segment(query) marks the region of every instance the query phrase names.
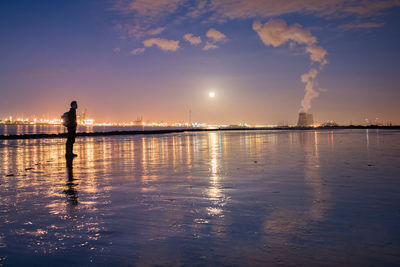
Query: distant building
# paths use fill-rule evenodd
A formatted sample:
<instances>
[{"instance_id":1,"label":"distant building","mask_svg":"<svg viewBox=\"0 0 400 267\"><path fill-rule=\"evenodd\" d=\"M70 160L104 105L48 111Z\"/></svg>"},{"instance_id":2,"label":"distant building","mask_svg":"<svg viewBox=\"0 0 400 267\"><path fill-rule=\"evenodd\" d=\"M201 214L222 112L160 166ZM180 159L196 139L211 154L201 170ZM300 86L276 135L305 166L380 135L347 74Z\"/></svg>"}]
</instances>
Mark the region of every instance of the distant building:
<instances>
[{"instance_id":1,"label":"distant building","mask_svg":"<svg viewBox=\"0 0 400 267\"><path fill-rule=\"evenodd\" d=\"M324 123L323 126L326 127L337 127L338 125L336 122L332 121L328 121Z\"/></svg>"},{"instance_id":2,"label":"distant building","mask_svg":"<svg viewBox=\"0 0 400 267\"><path fill-rule=\"evenodd\" d=\"M143 120L142 116L138 116L137 118L133 123L133 125L138 126L142 126L143 124Z\"/></svg>"},{"instance_id":3,"label":"distant building","mask_svg":"<svg viewBox=\"0 0 400 267\"><path fill-rule=\"evenodd\" d=\"M309 127L313 126L314 123L313 116L312 114L303 112L300 112L299 114L297 126L302 127Z\"/></svg>"},{"instance_id":4,"label":"distant building","mask_svg":"<svg viewBox=\"0 0 400 267\"><path fill-rule=\"evenodd\" d=\"M77 114L77 120L78 124L82 124L81 125L85 123L86 117L87 108L85 108L82 114Z\"/></svg>"}]
</instances>

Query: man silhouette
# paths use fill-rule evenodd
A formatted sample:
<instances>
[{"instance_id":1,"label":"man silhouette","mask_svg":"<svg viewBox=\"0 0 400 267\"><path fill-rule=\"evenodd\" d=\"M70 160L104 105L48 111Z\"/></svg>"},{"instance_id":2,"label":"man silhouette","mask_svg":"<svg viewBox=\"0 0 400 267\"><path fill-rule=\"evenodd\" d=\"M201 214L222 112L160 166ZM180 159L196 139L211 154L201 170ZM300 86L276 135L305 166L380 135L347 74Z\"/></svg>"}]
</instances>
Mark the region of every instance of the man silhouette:
<instances>
[{"instance_id":1,"label":"man silhouette","mask_svg":"<svg viewBox=\"0 0 400 267\"><path fill-rule=\"evenodd\" d=\"M66 156L69 157L73 157L77 156L77 155L73 153L73 145L75 142L77 124L76 115L76 110L78 106L76 101L72 101L70 105L71 107L68 113L68 121L67 130L68 130L66 146Z\"/></svg>"}]
</instances>

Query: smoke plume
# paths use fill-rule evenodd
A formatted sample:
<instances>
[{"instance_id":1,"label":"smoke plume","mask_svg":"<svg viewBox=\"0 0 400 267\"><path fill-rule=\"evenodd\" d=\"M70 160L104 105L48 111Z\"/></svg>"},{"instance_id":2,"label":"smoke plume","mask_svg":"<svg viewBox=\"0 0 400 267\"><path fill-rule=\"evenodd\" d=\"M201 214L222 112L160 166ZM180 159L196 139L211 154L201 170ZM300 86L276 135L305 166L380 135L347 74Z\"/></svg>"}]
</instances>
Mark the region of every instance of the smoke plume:
<instances>
[{"instance_id":1,"label":"smoke plume","mask_svg":"<svg viewBox=\"0 0 400 267\"><path fill-rule=\"evenodd\" d=\"M317 38L311 34L309 30L304 28L298 24L294 24L289 27L283 19L271 19L264 24L257 21L253 23L253 28L258 34L263 43L268 46L277 47L289 42L291 47L295 45L305 45L305 52L309 54L312 65L318 64L318 68L312 67L309 72L302 75L301 80L305 85L305 95L301 102L301 111L306 112L311 108L311 101L315 98L319 96L319 91L323 91L318 88L318 83L316 82L316 78L319 72L328 62L326 58L327 52L323 47L317 45Z\"/></svg>"}]
</instances>

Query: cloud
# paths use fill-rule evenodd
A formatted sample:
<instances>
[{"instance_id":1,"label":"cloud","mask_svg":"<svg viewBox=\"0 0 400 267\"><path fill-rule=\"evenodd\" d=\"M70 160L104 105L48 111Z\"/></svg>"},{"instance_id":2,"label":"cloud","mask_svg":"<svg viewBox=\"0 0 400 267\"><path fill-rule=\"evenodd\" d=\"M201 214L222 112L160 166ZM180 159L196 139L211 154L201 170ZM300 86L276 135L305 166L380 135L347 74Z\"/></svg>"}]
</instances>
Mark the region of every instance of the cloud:
<instances>
[{"instance_id":1,"label":"cloud","mask_svg":"<svg viewBox=\"0 0 400 267\"><path fill-rule=\"evenodd\" d=\"M179 6L183 1L181 0L128 0L130 1L124 0L116 1L114 5L114 9L127 13L133 12L138 14L138 15L150 17L154 17L162 15L162 13L166 13L166 11L170 12L174 12Z\"/></svg>"},{"instance_id":2,"label":"cloud","mask_svg":"<svg viewBox=\"0 0 400 267\"><path fill-rule=\"evenodd\" d=\"M112 9L118 12L122 15L115 27L116 32L121 32L122 38L131 37L138 38L142 38L146 36L158 35L165 30L165 25L159 25L163 19L176 11L184 0L114 0Z\"/></svg>"},{"instance_id":3,"label":"cloud","mask_svg":"<svg viewBox=\"0 0 400 267\"><path fill-rule=\"evenodd\" d=\"M146 35L157 35L161 33L165 30L165 27L159 27L157 28L148 30L146 33Z\"/></svg>"},{"instance_id":4,"label":"cloud","mask_svg":"<svg viewBox=\"0 0 400 267\"><path fill-rule=\"evenodd\" d=\"M164 51L175 51L180 48L179 43L179 41L165 39L159 38L151 38L143 41L143 45L146 47L150 47L154 45L155 45L160 49Z\"/></svg>"},{"instance_id":5,"label":"cloud","mask_svg":"<svg viewBox=\"0 0 400 267\"><path fill-rule=\"evenodd\" d=\"M393 7L400 6L400 2L397 0L383 0L379 1L373 0L331 0L327 1L315 0L288 0L284 1L268 0L254 0L250 1L246 0L211 0L210 8L215 12L215 17L224 17L228 19L265 18L288 14L294 13L311 14L321 17L342 17L357 16L361 17L376 16L382 15L384 11Z\"/></svg>"},{"instance_id":6,"label":"cloud","mask_svg":"<svg viewBox=\"0 0 400 267\"><path fill-rule=\"evenodd\" d=\"M215 44L218 42L226 41L227 39L226 35L219 31L213 28L210 28L206 33L206 37L212 40L208 41L207 41L205 45L202 49L204 51L215 49L217 49L219 46Z\"/></svg>"},{"instance_id":7,"label":"cloud","mask_svg":"<svg viewBox=\"0 0 400 267\"><path fill-rule=\"evenodd\" d=\"M298 24L294 24L289 27L284 20L280 19L271 19L263 25L260 21L253 22L253 28L258 34L263 43L267 46L271 46L276 47L280 46L286 43L290 43L291 48L297 44L305 45L305 51L310 54L310 58L312 62L318 62L324 65L327 63L326 59L327 51L323 47L316 45L317 40L315 36L313 36L309 30L304 28Z\"/></svg>"},{"instance_id":8,"label":"cloud","mask_svg":"<svg viewBox=\"0 0 400 267\"><path fill-rule=\"evenodd\" d=\"M311 62L319 64L319 71L329 62L326 60L327 52L322 46L317 45L317 38L311 34L309 30L304 28L298 24L294 24L289 27L283 19L271 19L264 24L257 21L253 23L253 28L258 34L262 42L267 46L277 47L289 43L291 48L297 45L305 45L305 52L309 54ZM301 80L305 85L305 94L303 99L301 102L301 110L307 112L311 107L311 101L315 98L319 96L318 88L318 84L315 80L318 74L318 70L312 67L309 72L301 76Z\"/></svg>"},{"instance_id":9,"label":"cloud","mask_svg":"<svg viewBox=\"0 0 400 267\"><path fill-rule=\"evenodd\" d=\"M222 41L227 39L226 35L213 28L212 28L208 30L206 34L207 37L213 40L213 42L217 42Z\"/></svg>"},{"instance_id":10,"label":"cloud","mask_svg":"<svg viewBox=\"0 0 400 267\"><path fill-rule=\"evenodd\" d=\"M151 28L151 25L147 25L134 22L123 24L118 24L114 26L115 31L119 32L121 33L123 38L130 37L138 38L142 38L148 36L152 36L157 35L161 33L165 30L165 27L163 27Z\"/></svg>"},{"instance_id":11,"label":"cloud","mask_svg":"<svg viewBox=\"0 0 400 267\"><path fill-rule=\"evenodd\" d=\"M286 22L281 19L272 19L263 25L258 21L253 23L253 28L259 35L259 36L265 45L271 45L277 47L289 41L292 41L301 44L312 44L316 42L316 37L312 36L309 30L302 28L302 26L298 24L295 24L291 26L287 26Z\"/></svg>"},{"instance_id":12,"label":"cloud","mask_svg":"<svg viewBox=\"0 0 400 267\"><path fill-rule=\"evenodd\" d=\"M186 16L191 18L196 17L205 13L211 13L214 17L224 17L228 19L265 18L294 13L311 14L315 16L324 17L328 16L333 17L348 17L353 16L366 17L382 15L385 11L391 8L400 6L400 2L397 0L318 0L287 0L283 1L269 0L200 0L189 2L182 0L115 0L112 8L126 14L133 13L139 16L155 18L165 17L176 12L182 13Z\"/></svg>"},{"instance_id":13,"label":"cloud","mask_svg":"<svg viewBox=\"0 0 400 267\"><path fill-rule=\"evenodd\" d=\"M307 51L310 55L310 58L312 62L319 62L321 65L322 66L326 64L327 64L327 62L326 58L327 52L323 47L315 45L310 45L306 47L306 53Z\"/></svg>"},{"instance_id":14,"label":"cloud","mask_svg":"<svg viewBox=\"0 0 400 267\"><path fill-rule=\"evenodd\" d=\"M207 4L208 6L208 0L197 0L197 4L190 7L189 6L188 12L186 15L187 17L192 18L197 18L206 13L208 9Z\"/></svg>"},{"instance_id":15,"label":"cloud","mask_svg":"<svg viewBox=\"0 0 400 267\"><path fill-rule=\"evenodd\" d=\"M146 48L135 48L137 49L133 49L130 53L130 54L135 55L145 52Z\"/></svg>"},{"instance_id":16,"label":"cloud","mask_svg":"<svg viewBox=\"0 0 400 267\"><path fill-rule=\"evenodd\" d=\"M349 30L353 30L366 29L378 28L384 25L384 23L382 22L367 22L353 21L339 26L339 29L347 31Z\"/></svg>"},{"instance_id":17,"label":"cloud","mask_svg":"<svg viewBox=\"0 0 400 267\"><path fill-rule=\"evenodd\" d=\"M201 49L205 51L218 48L218 46L212 43L208 42L207 42L203 48Z\"/></svg>"},{"instance_id":18,"label":"cloud","mask_svg":"<svg viewBox=\"0 0 400 267\"><path fill-rule=\"evenodd\" d=\"M269 0L196 0L191 1L179 0L114 0L112 10L119 12L121 16L115 26L115 30L121 34L121 38L125 38L129 37L138 38L160 34L165 28L184 23L187 21L196 19L200 22L224 22L237 19L261 19L274 17L289 14L301 14L319 17L329 20L337 18L349 18L353 22L338 28L343 30L356 29L368 29L382 26L384 23L374 23L370 22L358 23L364 19L374 19L384 16L391 8L400 6L400 0L287 0L283 1Z\"/></svg>"},{"instance_id":19,"label":"cloud","mask_svg":"<svg viewBox=\"0 0 400 267\"><path fill-rule=\"evenodd\" d=\"M400 6L400 2L397 0L382 0L378 1L372 0L360 1L354 0L350 1L342 0L343 4L343 12L349 14L354 14L363 17L377 16L382 15L385 10L395 7L399 7Z\"/></svg>"},{"instance_id":20,"label":"cloud","mask_svg":"<svg viewBox=\"0 0 400 267\"><path fill-rule=\"evenodd\" d=\"M113 51L117 53L120 52L120 48L118 47L114 48Z\"/></svg>"},{"instance_id":21,"label":"cloud","mask_svg":"<svg viewBox=\"0 0 400 267\"><path fill-rule=\"evenodd\" d=\"M197 37L192 35L191 33L188 33L183 36L184 40L188 41L191 45L197 45L201 43L202 41L200 36Z\"/></svg>"}]
</instances>

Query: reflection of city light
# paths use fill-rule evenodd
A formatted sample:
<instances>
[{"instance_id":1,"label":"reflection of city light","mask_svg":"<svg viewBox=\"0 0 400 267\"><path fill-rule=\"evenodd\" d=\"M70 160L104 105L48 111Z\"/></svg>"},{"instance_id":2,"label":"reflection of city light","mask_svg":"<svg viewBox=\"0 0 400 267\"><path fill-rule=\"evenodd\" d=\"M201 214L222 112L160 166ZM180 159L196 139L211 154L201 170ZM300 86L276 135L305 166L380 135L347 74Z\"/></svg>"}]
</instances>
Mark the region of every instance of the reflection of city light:
<instances>
[{"instance_id":1,"label":"reflection of city light","mask_svg":"<svg viewBox=\"0 0 400 267\"><path fill-rule=\"evenodd\" d=\"M212 168L213 179L214 178L218 178L216 177L217 169L217 160L216 158L212 158L211 164Z\"/></svg>"},{"instance_id":2,"label":"reflection of city light","mask_svg":"<svg viewBox=\"0 0 400 267\"><path fill-rule=\"evenodd\" d=\"M213 198L218 198L222 196L220 187L219 182L218 167L219 169L218 160L218 156L220 148L219 139L219 134L217 133L210 133L210 137L211 159L210 165L211 169L211 182L210 180L211 185L208 191L208 195Z\"/></svg>"}]
</instances>

